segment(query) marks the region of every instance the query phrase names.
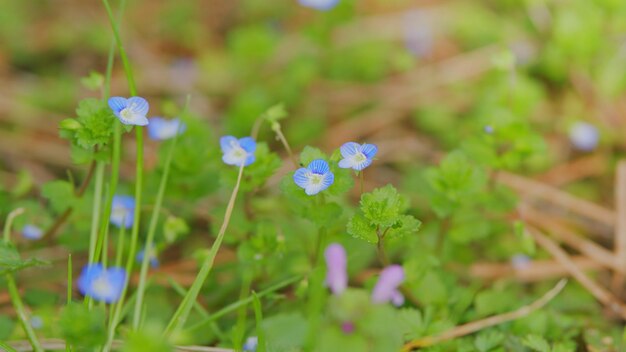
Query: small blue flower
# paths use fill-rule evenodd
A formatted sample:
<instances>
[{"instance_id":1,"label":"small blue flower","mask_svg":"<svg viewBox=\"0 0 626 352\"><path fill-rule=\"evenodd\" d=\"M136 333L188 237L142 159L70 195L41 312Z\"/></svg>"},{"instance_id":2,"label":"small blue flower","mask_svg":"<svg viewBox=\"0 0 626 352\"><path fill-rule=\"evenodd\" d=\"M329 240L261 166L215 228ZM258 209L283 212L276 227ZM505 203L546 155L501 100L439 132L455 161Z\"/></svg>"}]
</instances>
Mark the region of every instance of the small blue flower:
<instances>
[{"instance_id":1,"label":"small blue flower","mask_svg":"<svg viewBox=\"0 0 626 352\"><path fill-rule=\"evenodd\" d=\"M339 162L339 168L351 168L358 171L361 171L368 167L373 161L374 156L377 154L378 149L376 145L370 144L360 144L353 142L348 142L341 146L340 151L344 159Z\"/></svg>"},{"instance_id":2,"label":"small blue flower","mask_svg":"<svg viewBox=\"0 0 626 352\"><path fill-rule=\"evenodd\" d=\"M120 299L126 277L126 273L124 269L120 267L115 267L105 268L100 264L91 264L84 267L78 281L78 288L83 295L90 297L97 301L103 301L107 303L114 303Z\"/></svg>"},{"instance_id":3,"label":"small blue flower","mask_svg":"<svg viewBox=\"0 0 626 352\"><path fill-rule=\"evenodd\" d=\"M307 7L323 11L326 11L331 9L335 7L339 2L339 0L298 0L301 5Z\"/></svg>"},{"instance_id":4,"label":"small blue flower","mask_svg":"<svg viewBox=\"0 0 626 352\"><path fill-rule=\"evenodd\" d=\"M143 126L148 125L149 122L146 116L149 109L149 104L143 97L132 97L127 99L122 97L111 97L108 101L108 105L113 111L116 117L125 125L134 125Z\"/></svg>"},{"instance_id":5,"label":"small blue flower","mask_svg":"<svg viewBox=\"0 0 626 352\"><path fill-rule=\"evenodd\" d=\"M250 137L246 137L239 139L232 136L225 136L220 139L220 143L223 154L223 162L229 165L242 166L240 165L247 166L251 164L255 161L255 157L256 143L254 139Z\"/></svg>"},{"instance_id":6,"label":"small blue flower","mask_svg":"<svg viewBox=\"0 0 626 352\"><path fill-rule=\"evenodd\" d=\"M125 228L129 228L133 225L134 219L135 200L132 196L127 196L115 195L113 198L111 213L110 218L110 222L119 228L120 227L124 226Z\"/></svg>"},{"instance_id":7,"label":"small blue flower","mask_svg":"<svg viewBox=\"0 0 626 352\"><path fill-rule=\"evenodd\" d=\"M257 350L258 344L258 337L254 336L252 336L247 338L245 343L243 347L243 351L250 352L254 352Z\"/></svg>"},{"instance_id":8,"label":"small blue flower","mask_svg":"<svg viewBox=\"0 0 626 352\"><path fill-rule=\"evenodd\" d=\"M156 250L153 245L152 247L148 252L150 264L152 268L157 268L159 265L159 261L157 255ZM146 251L146 249L144 248L138 252L136 256L136 260L139 262L143 262Z\"/></svg>"},{"instance_id":9,"label":"small blue flower","mask_svg":"<svg viewBox=\"0 0 626 352\"><path fill-rule=\"evenodd\" d=\"M43 237L43 233L44 234L42 229L36 226L31 224L26 224L22 229L22 236L27 239L32 240L37 240Z\"/></svg>"},{"instance_id":10,"label":"small blue flower","mask_svg":"<svg viewBox=\"0 0 626 352\"><path fill-rule=\"evenodd\" d=\"M328 188L334 181L334 174L330 171L330 167L326 161L321 159L317 159L312 161L306 168L301 168L296 171L293 176L294 182L300 187L304 189L307 195L314 195Z\"/></svg>"},{"instance_id":11,"label":"small blue flower","mask_svg":"<svg viewBox=\"0 0 626 352\"><path fill-rule=\"evenodd\" d=\"M164 140L172 138L183 133L186 129L186 125L181 121L177 118L169 120L159 117L153 117L149 119L148 132L149 137L154 140Z\"/></svg>"}]
</instances>

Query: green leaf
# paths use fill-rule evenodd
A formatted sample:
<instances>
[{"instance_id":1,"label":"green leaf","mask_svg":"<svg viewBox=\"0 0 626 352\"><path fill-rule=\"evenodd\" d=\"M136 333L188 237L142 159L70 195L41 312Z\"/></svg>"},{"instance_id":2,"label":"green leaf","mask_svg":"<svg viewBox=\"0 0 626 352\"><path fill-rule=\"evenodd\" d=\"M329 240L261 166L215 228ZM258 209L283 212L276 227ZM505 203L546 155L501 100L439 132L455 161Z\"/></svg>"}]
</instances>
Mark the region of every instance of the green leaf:
<instances>
[{"instance_id":1,"label":"green leaf","mask_svg":"<svg viewBox=\"0 0 626 352\"><path fill-rule=\"evenodd\" d=\"M502 333L496 330L488 330L480 333L477 337L474 342L474 346L478 349L479 352L487 352L497 347L502 345L502 343L505 337Z\"/></svg>"},{"instance_id":2,"label":"green leaf","mask_svg":"<svg viewBox=\"0 0 626 352\"><path fill-rule=\"evenodd\" d=\"M267 121L271 123L275 123L279 120L283 119L287 116L287 112L283 103L279 103L269 108L263 115L263 116Z\"/></svg>"},{"instance_id":3,"label":"green leaf","mask_svg":"<svg viewBox=\"0 0 626 352\"><path fill-rule=\"evenodd\" d=\"M102 100L91 98L81 100L76 110L77 116L73 123L71 119L63 120L60 125L62 137L70 139L73 143L82 148L87 149L91 149L97 145L106 145L110 141L114 128L114 124L117 120L109 107Z\"/></svg>"},{"instance_id":4,"label":"green leaf","mask_svg":"<svg viewBox=\"0 0 626 352\"><path fill-rule=\"evenodd\" d=\"M12 273L27 268L32 267L49 265L49 262L44 261L34 258L25 260L21 259L21 258L16 248L10 243L0 242L0 274Z\"/></svg>"},{"instance_id":5,"label":"green leaf","mask_svg":"<svg viewBox=\"0 0 626 352\"><path fill-rule=\"evenodd\" d=\"M73 187L70 183L66 181L56 180L47 183L43 185L42 190L42 196L46 198L50 203L51 207L55 212L60 213L69 207L73 206L76 199Z\"/></svg>"},{"instance_id":6,"label":"green leaf","mask_svg":"<svg viewBox=\"0 0 626 352\"><path fill-rule=\"evenodd\" d=\"M106 314L103 306L94 306L91 310L82 303L73 302L69 304L62 310L59 324L62 332L62 336L71 344L77 347L91 348L104 344L106 337L106 331L105 320Z\"/></svg>"},{"instance_id":7,"label":"green leaf","mask_svg":"<svg viewBox=\"0 0 626 352\"><path fill-rule=\"evenodd\" d=\"M542 337L538 335L529 335L524 338L523 343L526 346L530 348L535 351L542 352L550 352L551 349L549 343Z\"/></svg>"},{"instance_id":8,"label":"green leaf","mask_svg":"<svg viewBox=\"0 0 626 352\"><path fill-rule=\"evenodd\" d=\"M374 244L378 243L378 237L376 231L376 227L372 225L360 214L357 214L352 217L348 223L347 228L347 232L353 237L361 239Z\"/></svg>"},{"instance_id":9,"label":"green leaf","mask_svg":"<svg viewBox=\"0 0 626 352\"><path fill-rule=\"evenodd\" d=\"M94 71L91 71L89 75L81 78L81 84L87 88L91 90L96 90L103 86L104 80L104 79L103 75L98 72Z\"/></svg>"},{"instance_id":10,"label":"green leaf","mask_svg":"<svg viewBox=\"0 0 626 352\"><path fill-rule=\"evenodd\" d=\"M394 239L412 235L417 233L422 225L421 221L410 215L401 215L398 220L394 225L389 231L386 236L387 238Z\"/></svg>"},{"instance_id":11,"label":"green leaf","mask_svg":"<svg viewBox=\"0 0 626 352\"><path fill-rule=\"evenodd\" d=\"M297 351L304 343L307 331L307 322L301 314L297 313L287 313L273 316L264 320L262 326L266 334L268 351Z\"/></svg>"},{"instance_id":12,"label":"green leaf","mask_svg":"<svg viewBox=\"0 0 626 352\"><path fill-rule=\"evenodd\" d=\"M326 154L321 151L320 149L308 146L306 146L303 150L300 155L300 163L305 167L310 164L313 160L320 159L327 160L327 158Z\"/></svg>"},{"instance_id":13,"label":"green leaf","mask_svg":"<svg viewBox=\"0 0 626 352\"><path fill-rule=\"evenodd\" d=\"M0 315L0 340L7 341L11 335L16 325L14 321L12 319L5 315Z\"/></svg>"},{"instance_id":14,"label":"green leaf","mask_svg":"<svg viewBox=\"0 0 626 352\"><path fill-rule=\"evenodd\" d=\"M374 226L389 227L395 225L399 220L400 214L404 207L405 203L395 188L391 184L384 187L376 189L370 193L363 194L361 198L361 209L365 218Z\"/></svg>"}]
</instances>

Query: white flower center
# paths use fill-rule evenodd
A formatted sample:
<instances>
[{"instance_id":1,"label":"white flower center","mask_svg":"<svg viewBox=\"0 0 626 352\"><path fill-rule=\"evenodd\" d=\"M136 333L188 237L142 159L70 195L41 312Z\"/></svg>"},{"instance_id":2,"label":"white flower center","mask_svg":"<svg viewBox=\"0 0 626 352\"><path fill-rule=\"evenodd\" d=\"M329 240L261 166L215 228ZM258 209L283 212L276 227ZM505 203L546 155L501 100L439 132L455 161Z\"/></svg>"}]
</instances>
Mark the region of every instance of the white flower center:
<instances>
[{"instance_id":1,"label":"white flower center","mask_svg":"<svg viewBox=\"0 0 626 352\"><path fill-rule=\"evenodd\" d=\"M321 182L322 184L323 176L323 175L316 174L312 174L310 177L310 183L313 185L319 185Z\"/></svg>"},{"instance_id":2,"label":"white flower center","mask_svg":"<svg viewBox=\"0 0 626 352\"><path fill-rule=\"evenodd\" d=\"M132 108L132 106L124 109L120 112L121 117L127 120L132 120L134 114L131 108Z\"/></svg>"},{"instance_id":3,"label":"white flower center","mask_svg":"<svg viewBox=\"0 0 626 352\"><path fill-rule=\"evenodd\" d=\"M361 163L367 160L367 157L361 152L360 152L356 154L355 153L354 160L357 163Z\"/></svg>"},{"instance_id":4,"label":"white flower center","mask_svg":"<svg viewBox=\"0 0 626 352\"><path fill-rule=\"evenodd\" d=\"M97 293L100 297L101 296L105 297L111 295L112 291L112 288L107 280L106 276L103 275L94 280L92 286L93 291Z\"/></svg>"}]
</instances>

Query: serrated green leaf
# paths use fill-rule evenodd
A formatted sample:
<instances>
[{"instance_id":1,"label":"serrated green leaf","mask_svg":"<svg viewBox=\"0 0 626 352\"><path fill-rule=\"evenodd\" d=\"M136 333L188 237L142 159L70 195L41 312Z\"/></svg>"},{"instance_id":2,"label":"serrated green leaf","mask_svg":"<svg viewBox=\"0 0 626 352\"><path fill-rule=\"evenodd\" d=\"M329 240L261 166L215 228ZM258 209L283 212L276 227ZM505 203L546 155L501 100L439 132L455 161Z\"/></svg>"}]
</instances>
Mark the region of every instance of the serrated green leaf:
<instances>
[{"instance_id":1,"label":"serrated green leaf","mask_svg":"<svg viewBox=\"0 0 626 352\"><path fill-rule=\"evenodd\" d=\"M376 189L372 192L363 194L361 198L361 209L365 218L374 226L389 227L397 223L399 220L403 205L403 201L400 195L392 185L388 185L384 187Z\"/></svg>"},{"instance_id":2,"label":"serrated green leaf","mask_svg":"<svg viewBox=\"0 0 626 352\"><path fill-rule=\"evenodd\" d=\"M421 226L422 222L410 215L401 215L398 220L394 225L388 232L386 236L388 238L400 238L416 234L419 230Z\"/></svg>"},{"instance_id":3,"label":"serrated green leaf","mask_svg":"<svg viewBox=\"0 0 626 352\"><path fill-rule=\"evenodd\" d=\"M352 217L348 223L347 228L347 232L353 237L361 239L374 244L378 243L378 236L376 232L376 227L371 225L361 214L357 214Z\"/></svg>"},{"instance_id":4,"label":"serrated green leaf","mask_svg":"<svg viewBox=\"0 0 626 352\"><path fill-rule=\"evenodd\" d=\"M551 349L549 343L542 337L538 335L529 335L524 338L523 343L526 346L530 348L535 351L542 352L550 352Z\"/></svg>"},{"instance_id":5,"label":"serrated green leaf","mask_svg":"<svg viewBox=\"0 0 626 352\"><path fill-rule=\"evenodd\" d=\"M42 266L49 265L49 262L48 262L33 258L24 260L21 257L14 245L10 243L0 242L0 274L12 273L26 268L38 266Z\"/></svg>"},{"instance_id":6,"label":"serrated green leaf","mask_svg":"<svg viewBox=\"0 0 626 352\"><path fill-rule=\"evenodd\" d=\"M62 310L59 323L62 332L62 336L70 343L76 347L90 348L98 346L103 344L106 338L106 328L105 324L106 314L103 306L96 306L91 309L82 303L71 303Z\"/></svg>"}]
</instances>

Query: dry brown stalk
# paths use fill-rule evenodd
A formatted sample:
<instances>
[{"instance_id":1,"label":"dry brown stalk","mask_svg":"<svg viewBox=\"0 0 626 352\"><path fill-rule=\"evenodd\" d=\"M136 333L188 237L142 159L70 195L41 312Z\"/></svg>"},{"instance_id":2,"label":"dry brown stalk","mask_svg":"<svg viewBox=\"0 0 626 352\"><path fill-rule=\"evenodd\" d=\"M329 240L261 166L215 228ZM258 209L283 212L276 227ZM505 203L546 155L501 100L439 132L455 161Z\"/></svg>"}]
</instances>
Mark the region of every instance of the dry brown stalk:
<instances>
[{"instance_id":1,"label":"dry brown stalk","mask_svg":"<svg viewBox=\"0 0 626 352\"><path fill-rule=\"evenodd\" d=\"M408 352L417 348L431 346L441 342L464 336L481 330L490 327L521 318L526 316L537 310L542 308L561 292L567 283L567 279L562 279L549 291L540 298L529 305L520 308L514 311L490 317L475 321L455 327L439 335L420 338L409 342L404 345L402 352Z\"/></svg>"},{"instance_id":2,"label":"dry brown stalk","mask_svg":"<svg viewBox=\"0 0 626 352\"><path fill-rule=\"evenodd\" d=\"M623 319L626 319L626 305L609 291L597 283L582 271L565 251L555 242L535 228L531 226L527 226L527 230L539 244L567 269L574 278L584 287L599 301L616 313Z\"/></svg>"},{"instance_id":3,"label":"dry brown stalk","mask_svg":"<svg viewBox=\"0 0 626 352\"><path fill-rule=\"evenodd\" d=\"M615 185L616 211L614 243L614 250L615 252L617 269L622 269L622 270L616 270L612 279L611 286L613 293L619 297L622 295L625 281L623 268L626 268L626 161L623 160L619 162L617 169Z\"/></svg>"},{"instance_id":4,"label":"dry brown stalk","mask_svg":"<svg viewBox=\"0 0 626 352\"><path fill-rule=\"evenodd\" d=\"M509 263L480 262L473 264L470 268L470 275L485 280L495 280L509 278L524 282L534 282L547 280L570 275L569 271L559 262L552 260L533 260L523 268L516 268ZM572 258L576 265L584 270L596 270L604 268L594 260L584 256L577 256Z\"/></svg>"}]
</instances>

